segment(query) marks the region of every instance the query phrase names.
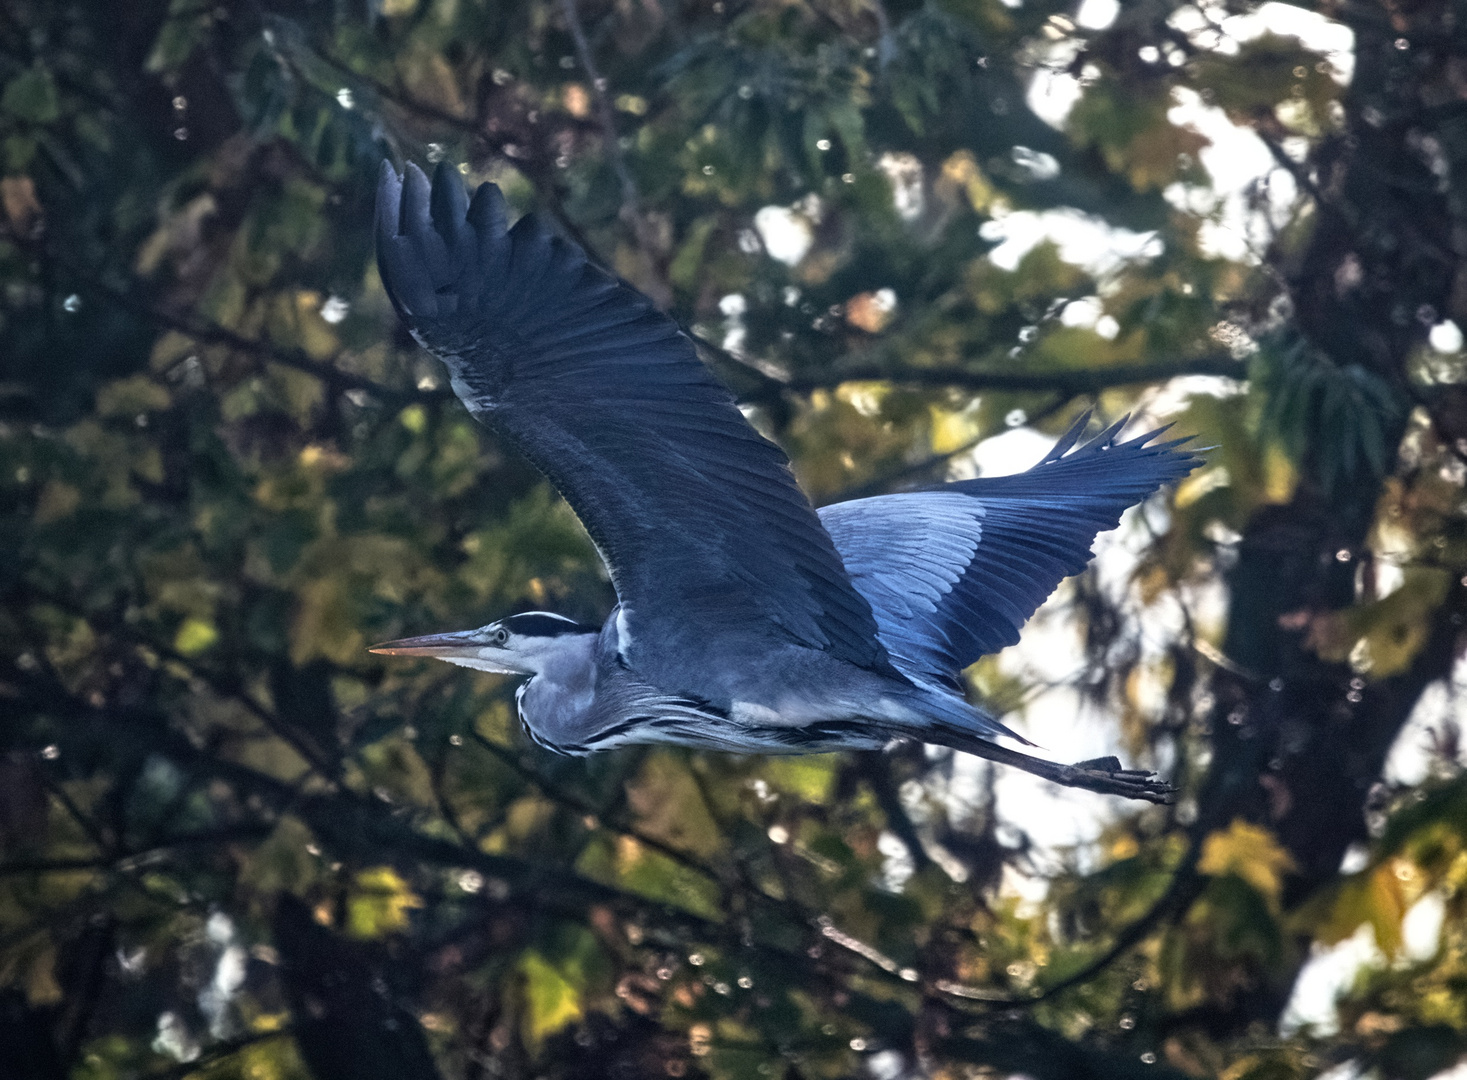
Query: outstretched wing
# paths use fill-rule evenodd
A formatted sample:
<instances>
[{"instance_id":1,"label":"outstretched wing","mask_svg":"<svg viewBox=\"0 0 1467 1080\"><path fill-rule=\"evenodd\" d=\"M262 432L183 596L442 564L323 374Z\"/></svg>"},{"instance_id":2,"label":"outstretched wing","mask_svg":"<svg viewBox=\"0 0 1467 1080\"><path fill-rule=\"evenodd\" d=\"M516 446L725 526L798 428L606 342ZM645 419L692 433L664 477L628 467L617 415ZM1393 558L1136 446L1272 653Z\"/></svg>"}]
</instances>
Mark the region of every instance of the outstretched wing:
<instances>
[{"instance_id":1,"label":"outstretched wing","mask_svg":"<svg viewBox=\"0 0 1467 1080\"><path fill-rule=\"evenodd\" d=\"M1018 641L1020 628L1064 577L1080 572L1092 557L1091 544L1097 534L1117 526L1121 513L1165 484L1187 475L1203 459L1180 447L1187 439L1152 443L1159 430L1117 443L1123 420L1070 453L1088 418L1087 412L1038 465L1020 474L951 483L931 490L874 497L827 506L819 512L855 584L871 604L893 664L912 677L959 687L958 672L979 658Z\"/></svg>"},{"instance_id":2,"label":"outstretched wing","mask_svg":"<svg viewBox=\"0 0 1467 1080\"><path fill-rule=\"evenodd\" d=\"M531 215L507 230L505 201L496 187L482 184L469 204L457 173L440 166L432 184L410 163L401 178L384 163L378 194L377 247L383 284L416 339L448 365L455 392L477 417L493 426L543 471L579 516L607 564L622 605L621 624L629 661L668 688L717 697L716 674L754 646L780 639L819 649L860 666L890 671L869 605L852 585L827 533L795 482L783 451L753 430L676 325L637 292L591 265L578 247L555 236Z\"/></svg>"}]
</instances>

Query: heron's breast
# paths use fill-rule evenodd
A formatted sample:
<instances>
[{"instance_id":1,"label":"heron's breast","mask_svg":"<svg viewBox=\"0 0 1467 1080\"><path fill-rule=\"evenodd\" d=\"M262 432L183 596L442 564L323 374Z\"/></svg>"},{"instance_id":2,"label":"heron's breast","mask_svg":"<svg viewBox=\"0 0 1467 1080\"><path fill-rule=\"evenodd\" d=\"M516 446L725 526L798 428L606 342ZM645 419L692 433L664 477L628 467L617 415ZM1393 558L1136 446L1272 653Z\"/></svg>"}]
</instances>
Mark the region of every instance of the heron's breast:
<instances>
[{"instance_id":1,"label":"heron's breast","mask_svg":"<svg viewBox=\"0 0 1467 1080\"><path fill-rule=\"evenodd\" d=\"M752 726L781 726L791 722L786 720L779 710L760 703L735 700L728 711L729 719L736 723Z\"/></svg>"},{"instance_id":2,"label":"heron's breast","mask_svg":"<svg viewBox=\"0 0 1467 1080\"><path fill-rule=\"evenodd\" d=\"M882 693L866 694L843 692L843 688L831 687L828 693L789 692L772 700L758 701L735 700L727 711L728 718L735 723L752 727L785 727L794 728L825 723L858 719L889 721L907 718L911 710L896 698Z\"/></svg>"}]
</instances>

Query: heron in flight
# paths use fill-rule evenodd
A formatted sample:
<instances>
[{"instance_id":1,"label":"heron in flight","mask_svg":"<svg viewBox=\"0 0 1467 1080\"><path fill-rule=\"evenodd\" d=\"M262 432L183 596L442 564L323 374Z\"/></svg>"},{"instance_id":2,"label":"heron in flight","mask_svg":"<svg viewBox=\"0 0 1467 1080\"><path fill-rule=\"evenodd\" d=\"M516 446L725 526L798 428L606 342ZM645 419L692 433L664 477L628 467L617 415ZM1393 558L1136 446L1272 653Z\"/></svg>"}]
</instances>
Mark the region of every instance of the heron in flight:
<instances>
[{"instance_id":1,"label":"heron in flight","mask_svg":"<svg viewBox=\"0 0 1467 1080\"><path fill-rule=\"evenodd\" d=\"M574 756L634 743L666 743L744 753L795 753L880 748L899 738L938 743L1012 764L1069 785L1163 802L1168 786L1111 758L1068 767L995 743L995 736L1027 742L964 697L963 668L1018 639L1020 627L1063 578L1085 567L1095 535L1116 526L1123 510L1192 470L1201 460L1154 431L1122 442L1118 423L1079 445L1085 417L1030 471L845 502L815 510L797 485L784 452L753 429L673 320L529 214L509 228L505 200L493 184L481 184L470 202L458 173L440 164L432 182L411 163L401 176L384 162L377 197L376 242L381 281L414 338L447 365L456 396L543 472L582 521L609 572L619 601L601 627L542 612L513 615L477 629L391 641L371 650L390 655L433 657L477 670L529 677L515 695L521 723L535 743Z\"/></svg>"}]
</instances>

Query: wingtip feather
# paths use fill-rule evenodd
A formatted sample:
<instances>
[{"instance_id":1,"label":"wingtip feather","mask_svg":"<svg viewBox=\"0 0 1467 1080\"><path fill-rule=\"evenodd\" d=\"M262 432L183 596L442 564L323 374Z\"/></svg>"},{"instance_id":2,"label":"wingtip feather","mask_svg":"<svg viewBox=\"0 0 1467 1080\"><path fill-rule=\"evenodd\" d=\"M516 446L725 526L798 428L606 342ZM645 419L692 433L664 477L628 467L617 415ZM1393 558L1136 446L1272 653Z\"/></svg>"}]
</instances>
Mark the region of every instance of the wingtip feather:
<instances>
[{"instance_id":1,"label":"wingtip feather","mask_svg":"<svg viewBox=\"0 0 1467 1080\"><path fill-rule=\"evenodd\" d=\"M460 174L445 161L441 161L435 170L431 186L430 215L435 229L452 251L468 230L467 219L468 200Z\"/></svg>"},{"instance_id":2,"label":"wingtip feather","mask_svg":"<svg viewBox=\"0 0 1467 1080\"><path fill-rule=\"evenodd\" d=\"M1085 409L1060 438L1041 463L1056 460L1061 457L1073 447L1087 426L1093 414L1093 409Z\"/></svg>"},{"instance_id":3,"label":"wingtip feather","mask_svg":"<svg viewBox=\"0 0 1467 1080\"><path fill-rule=\"evenodd\" d=\"M405 165L401 180L401 199L399 212L400 234L406 235L406 229L413 229L430 224L429 207L431 192L431 185L426 175L414 162L410 161Z\"/></svg>"},{"instance_id":4,"label":"wingtip feather","mask_svg":"<svg viewBox=\"0 0 1467 1080\"><path fill-rule=\"evenodd\" d=\"M480 185L473 195L465 215L467 222L478 232L482 234L486 232L495 237L503 235L507 230L507 207L502 193L497 185L487 182Z\"/></svg>"}]
</instances>

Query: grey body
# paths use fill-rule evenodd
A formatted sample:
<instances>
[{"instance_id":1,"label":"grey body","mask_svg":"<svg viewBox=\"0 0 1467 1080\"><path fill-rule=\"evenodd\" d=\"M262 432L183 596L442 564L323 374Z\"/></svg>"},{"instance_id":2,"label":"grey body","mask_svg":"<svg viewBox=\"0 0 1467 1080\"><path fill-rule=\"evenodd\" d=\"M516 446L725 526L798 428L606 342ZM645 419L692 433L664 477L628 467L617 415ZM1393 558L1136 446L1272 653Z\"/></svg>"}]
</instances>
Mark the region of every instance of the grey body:
<instances>
[{"instance_id":1,"label":"grey body","mask_svg":"<svg viewBox=\"0 0 1467 1080\"><path fill-rule=\"evenodd\" d=\"M533 631L555 616L533 611L474 630L389 642L372 650L383 654L431 656L477 670L531 676L516 691L517 710L525 730L536 743L563 754L583 754L634 743L659 742L746 753L794 753L841 749L877 749L911 726L929 722L934 710L929 694L938 693L962 720L983 716L950 692L919 687L911 682L853 666L819 651L773 639L716 669L724 675L700 681L695 691L670 689L636 665L635 650L627 651L626 623L619 605L600 630L567 622L553 636Z\"/></svg>"},{"instance_id":2,"label":"grey body","mask_svg":"<svg viewBox=\"0 0 1467 1080\"><path fill-rule=\"evenodd\" d=\"M447 364L455 391L467 407L539 467L576 511L609 569L620 603L599 629L540 612L517 615L475 630L388 642L378 653L432 656L469 667L531 676L518 693L520 719L535 742L575 755L630 743L663 742L742 752L781 753L880 747L897 737L917 738L981 752L993 736L1019 737L965 698L961 670L980 656L1017 640L1019 628L1062 578L1084 568L1095 533L1115 525L1123 509L1192 469L1199 460L1152 432L1121 443L1118 423L1079 447L1083 416L1044 460L1026 473L838 504L816 513L797 486L783 452L753 430L677 328L636 292L589 264L582 253L527 216L510 229L498 189L484 184L468 204L457 173L441 168L432 185L410 164L402 177L385 165L378 198L378 263L389 295L417 340Z\"/></svg>"}]
</instances>

